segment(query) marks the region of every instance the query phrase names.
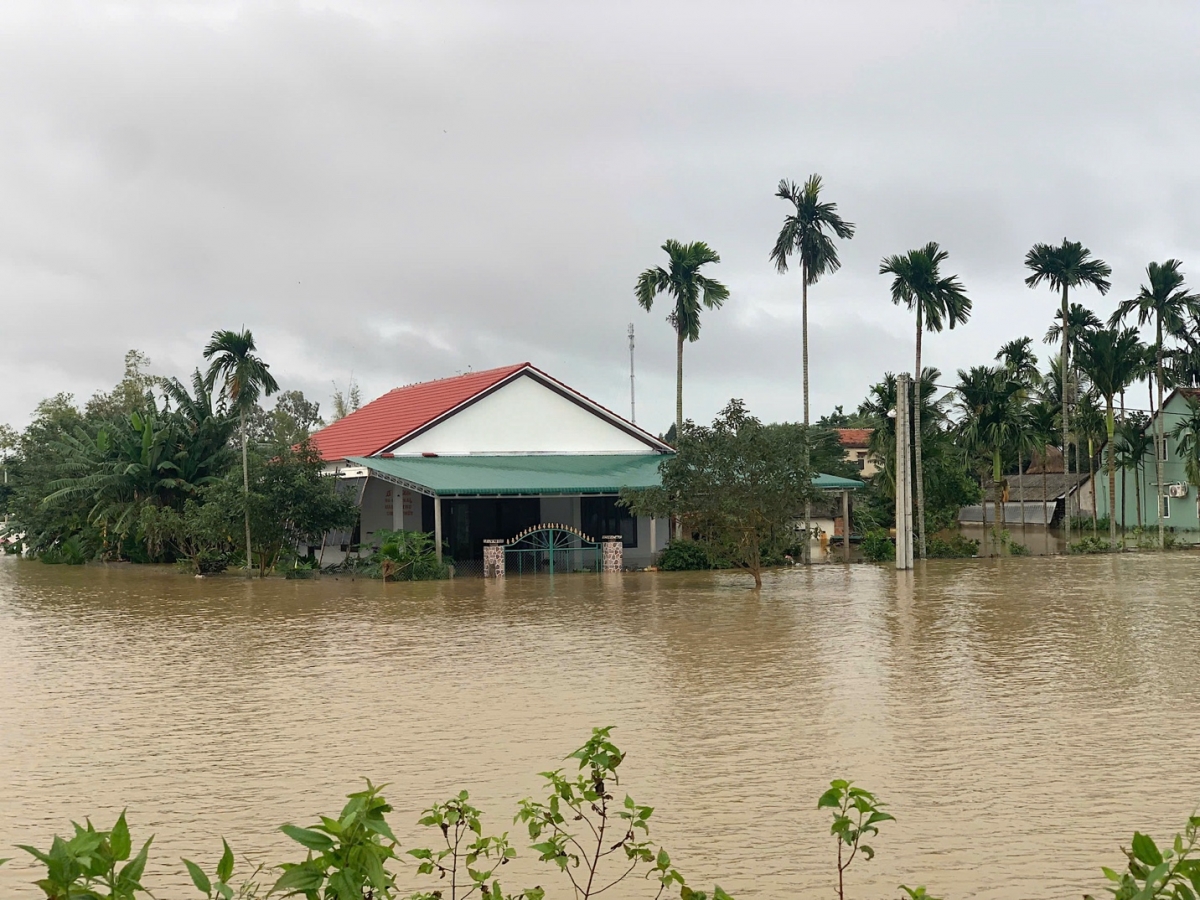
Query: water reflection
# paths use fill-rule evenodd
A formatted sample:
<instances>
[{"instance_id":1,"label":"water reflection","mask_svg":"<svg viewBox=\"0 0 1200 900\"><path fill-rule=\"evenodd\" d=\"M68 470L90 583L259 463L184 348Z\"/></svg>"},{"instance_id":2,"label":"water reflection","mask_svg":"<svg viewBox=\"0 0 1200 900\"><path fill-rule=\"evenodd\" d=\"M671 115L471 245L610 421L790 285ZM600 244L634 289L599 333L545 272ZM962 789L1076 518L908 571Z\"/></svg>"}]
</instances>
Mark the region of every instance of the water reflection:
<instances>
[{"instance_id":1,"label":"water reflection","mask_svg":"<svg viewBox=\"0 0 1200 900\"><path fill-rule=\"evenodd\" d=\"M814 894L830 890L831 848L814 800L829 778L846 774L879 791L902 821L875 842L880 857L852 876L856 896L892 896L898 882L926 883L941 895L1007 898L1075 895L1100 887L1096 876L1135 827L1163 831L1179 824L1200 798L1200 773L1193 764L1200 696L1200 609L1192 592L1196 555L932 561L907 574L884 566L822 566L770 574L760 595L734 574L590 576L385 586L375 582L195 580L146 568L68 568L0 558L0 841L43 843L71 817L91 814L106 822L127 804L136 830L158 834L152 880L181 895L182 881L160 880L180 855L211 856L222 833L239 849L276 861L285 845L272 831L280 823L335 808L360 774L390 782L403 841L420 808L465 784L497 830L507 829L515 802L596 724L614 724L630 755L628 785L638 799L655 805L658 834L693 880L720 883L741 899ZM0 868L0 896L35 897L24 865ZM505 877L506 887L554 881L525 858Z\"/></svg>"}]
</instances>

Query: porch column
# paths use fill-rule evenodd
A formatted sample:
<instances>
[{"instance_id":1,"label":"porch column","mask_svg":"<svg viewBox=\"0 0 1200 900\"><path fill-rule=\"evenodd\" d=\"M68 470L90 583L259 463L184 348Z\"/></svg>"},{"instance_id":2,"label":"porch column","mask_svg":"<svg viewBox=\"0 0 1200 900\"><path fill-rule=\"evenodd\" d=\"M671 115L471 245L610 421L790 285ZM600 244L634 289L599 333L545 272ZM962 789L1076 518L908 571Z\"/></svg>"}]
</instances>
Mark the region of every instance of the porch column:
<instances>
[{"instance_id":1,"label":"porch column","mask_svg":"<svg viewBox=\"0 0 1200 900\"><path fill-rule=\"evenodd\" d=\"M842 494L843 540L844 558L846 563L850 563L850 545L851 525L850 514L849 491L843 489Z\"/></svg>"},{"instance_id":2,"label":"porch column","mask_svg":"<svg viewBox=\"0 0 1200 900\"><path fill-rule=\"evenodd\" d=\"M601 540L602 564L602 572L621 572L623 568L623 538L619 535L604 535Z\"/></svg>"},{"instance_id":3,"label":"porch column","mask_svg":"<svg viewBox=\"0 0 1200 900\"><path fill-rule=\"evenodd\" d=\"M483 573L485 578L505 578L505 558L504 549L505 541L501 539L484 539L483 544Z\"/></svg>"},{"instance_id":4,"label":"porch column","mask_svg":"<svg viewBox=\"0 0 1200 900\"><path fill-rule=\"evenodd\" d=\"M649 520L650 557L651 565L656 565L658 552L656 536L656 518L652 516Z\"/></svg>"},{"instance_id":5,"label":"porch column","mask_svg":"<svg viewBox=\"0 0 1200 900\"><path fill-rule=\"evenodd\" d=\"M436 558L439 565L443 562L442 533L442 519L441 502L440 497L434 495L434 532L436 548Z\"/></svg>"}]
</instances>

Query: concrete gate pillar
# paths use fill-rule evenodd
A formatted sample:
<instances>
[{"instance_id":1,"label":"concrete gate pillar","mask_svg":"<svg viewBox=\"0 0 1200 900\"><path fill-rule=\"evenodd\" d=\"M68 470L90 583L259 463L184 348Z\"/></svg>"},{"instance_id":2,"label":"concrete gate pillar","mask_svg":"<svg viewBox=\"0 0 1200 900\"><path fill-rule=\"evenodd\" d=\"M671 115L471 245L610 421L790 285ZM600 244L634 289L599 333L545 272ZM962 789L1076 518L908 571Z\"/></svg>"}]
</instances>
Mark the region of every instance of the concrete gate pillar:
<instances>
[{"instance_id":1,"label":"concrete gate pillar","mask_svg":"<svg viewBox=\"0 0 1200 900\"><path fill-rule=\"evenodd\" d=\"M602 563L601 568L603 572L621 572L623 568L623 540L621 536L605 535L601 540Z\"/></svg>"},{"instance_id":2,"label":"concrete gate pillar","mask_svg":"<svg viewBox=\"0 0 1200 900\"><path fill-rule=\"evenodd\" d=\"M500 539L484 539L483 544L483 573L485 578L505 578L505 558L504 549L505 541Z\"/></svg>"}]
</instances>

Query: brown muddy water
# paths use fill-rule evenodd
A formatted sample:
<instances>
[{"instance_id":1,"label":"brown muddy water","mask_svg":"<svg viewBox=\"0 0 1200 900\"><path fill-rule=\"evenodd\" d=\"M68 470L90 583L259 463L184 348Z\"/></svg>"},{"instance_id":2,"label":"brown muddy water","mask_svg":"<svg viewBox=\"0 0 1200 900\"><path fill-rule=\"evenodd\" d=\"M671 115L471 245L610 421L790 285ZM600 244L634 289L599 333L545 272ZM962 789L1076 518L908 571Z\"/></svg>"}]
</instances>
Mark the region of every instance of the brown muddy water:
<instances>
[{"instance_id":1,"label":"brown muddy water","mask_svg":"<svg viewBox=\"0 0 1200 900\"><path fill-rule=\"evenodd\" d=\"M51 566L0 558L0 853L15 842L44 845L72 819L90 815L107 826L126 805L134 835L157 834L147 880L160 898L187 896L177 857L213 859L224 834L239 852L273 863L293 853L276 826L335 810L360 775L389 783L397 834L412 847L419 810L465 786L497 830L509 829L516 802L538 788L537 772L553 767L597 725L611 724L630 755L623 787L655 808L656 835L697 886L718 882L737 898L832 897L834 849L816 799L830 778L848 776L877 791L898 818L874 842L879 857L850 870L850 897L891 897L899 883L922 884L946 898L1072 898L1103 887L1100 864L1116 865L1133 829L1172 834L1200 800L1200 554L933 562L905 577L886 567L829 565L770 574L760 595L730 574L647 574L401 585L344 581L246 583L234 577L197 581L166 569ZM563 898L563 883L524 855L504 872L506 889L541 883ZM0 869L0 897L39 897L32 869L21 858Z\"/></svg>"}]
</instances>

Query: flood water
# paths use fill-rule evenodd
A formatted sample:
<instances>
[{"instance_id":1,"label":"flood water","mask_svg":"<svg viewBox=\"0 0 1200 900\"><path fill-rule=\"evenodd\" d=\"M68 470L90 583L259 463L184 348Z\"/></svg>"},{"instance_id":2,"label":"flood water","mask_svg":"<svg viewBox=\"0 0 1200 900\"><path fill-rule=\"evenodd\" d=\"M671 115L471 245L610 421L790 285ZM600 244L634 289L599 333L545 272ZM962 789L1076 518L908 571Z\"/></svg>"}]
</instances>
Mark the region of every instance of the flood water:
<instances>
[{"instance_id":1,"label":"flood water","mask_svg":"<svg viewBox=\"0 0 1200 900\"><path fill-rule=\"evenodd\" d=\"M617 742L629 752L622 788L655 808L655 833L696 887L719 883L736 898L831 897L835 853L817 797L832 777L851 777L880 794L897 817L873 843L879 856L849 871L850 897L894 897L901 881L949 898L1072 898L1104 888L1100 865L1117 866L1133 829L1173 834L1200 801L1200 555L1188 553L933 562L906 577L887 567L826 565L770 574L760 595L747 590L747 578L722 573L580 576L404 585L342 581L246 583L234 577L200 580L146 567L60 567L0 557L0 857L14 842L42 845L87 814L105 826L126 806L134 837L157 834L146 880L161 898L191 896L178 872L178 856L214 861L223 834L237 851L270 863L296 857L276 826L334 811L360 775L391 783L392 820L405 846L413 846L419 810L465 786L496 830L509 830L517 801L538 789L537 775L584 741L592 725L616 725ZM521 843L523 858L504 872L505 888L546 885L550 897L570 897L556 874L537 865ZM39 897L32 868L21 858L0 869L0 897Z\"/></svg>"}]
</instances>

